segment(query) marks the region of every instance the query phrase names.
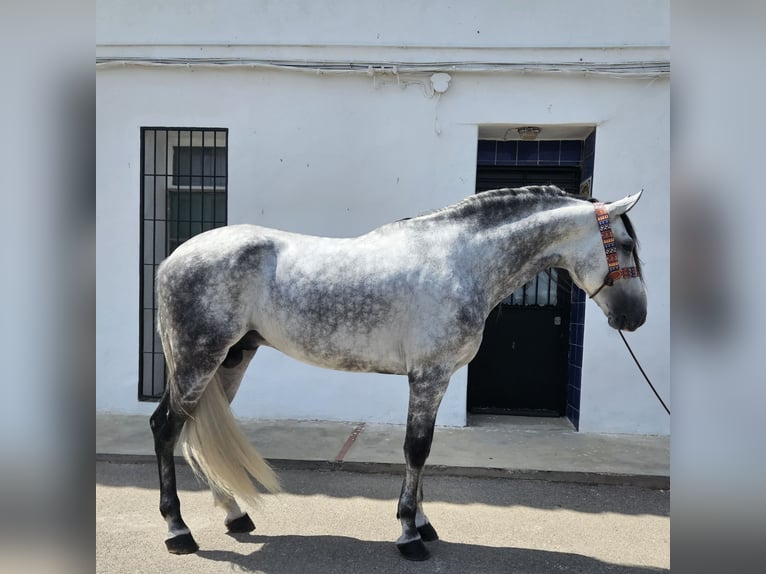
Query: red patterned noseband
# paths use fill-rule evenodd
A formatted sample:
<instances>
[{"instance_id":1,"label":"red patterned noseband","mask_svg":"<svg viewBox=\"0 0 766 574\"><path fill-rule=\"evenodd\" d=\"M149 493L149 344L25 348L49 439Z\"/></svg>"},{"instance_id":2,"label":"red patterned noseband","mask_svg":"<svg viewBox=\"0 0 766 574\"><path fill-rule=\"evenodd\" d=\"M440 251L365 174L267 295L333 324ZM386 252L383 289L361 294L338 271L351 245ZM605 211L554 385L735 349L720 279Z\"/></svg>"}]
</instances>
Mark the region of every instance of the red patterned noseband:
<instances>
[{"instance_id":1,"label":"red patterned noseband","mask_svg":"<svg viewBox=\"0 0 766 574\"><path fill-rule=\"evenodd\" d=\"M640 277L640 274L636 266L624 268L620 267L618 258L616 242L614 236L611 226L609 215L605 204L600 202L594 202L594 209L607 261L608 268L608 272L603 284L589 297L592 298L598 294L604 286L612 286L615 280Z\"/></svg>"}]
</instances>

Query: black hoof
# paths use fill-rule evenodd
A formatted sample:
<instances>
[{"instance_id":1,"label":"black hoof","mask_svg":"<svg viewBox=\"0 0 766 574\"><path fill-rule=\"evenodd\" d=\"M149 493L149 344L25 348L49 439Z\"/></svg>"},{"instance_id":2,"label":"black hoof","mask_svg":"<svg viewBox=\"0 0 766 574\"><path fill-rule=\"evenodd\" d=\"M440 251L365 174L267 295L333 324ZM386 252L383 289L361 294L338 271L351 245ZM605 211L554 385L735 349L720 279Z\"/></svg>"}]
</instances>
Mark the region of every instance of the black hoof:
<instances>
[{"instance_id":1,"label":"black hoof","mask_svg":"<svg viewBox=\"0 0 766 574\"><path fill-rule=\"evenodd\" d=\"M247 533L251 532L255 530L255 526L253 522L246 512L244 515L225 524L229 533Z\"/></svg>"},{"instance_id":2,"label":"black hoof","mask_svg":"<svg viewBox=\"0 0 766 574\"><path fill-rule=\"evenodd\" d=\"M422 561L426 560L430 557L430 553L421 539L417 539L406 543L401 544L397 544L397 547L404 558L413 561Z\"/></svg>"},{"instance_id":3,"label":"black hoof","mask_svg":"<svg viewBox=\"0 0 766 574\"><path fill-rule=\"evenodd\" d=\"M425 542L430 542L435 541L439 539L438 533L436 531L430 523L425 524L417 529L420 535L421 539Z\"/></svg>"},{"instance_id":4,"label":"black hoof","mask_svg":"<svg viewBox=\"0 0 766 574\"><path fill-rule=\"evenodd\" d=\"M172 554L190 554L195 552L200 548L197 544L190 533L180 535L164 540L168 551Z\"/></svg>"}]
</instances>

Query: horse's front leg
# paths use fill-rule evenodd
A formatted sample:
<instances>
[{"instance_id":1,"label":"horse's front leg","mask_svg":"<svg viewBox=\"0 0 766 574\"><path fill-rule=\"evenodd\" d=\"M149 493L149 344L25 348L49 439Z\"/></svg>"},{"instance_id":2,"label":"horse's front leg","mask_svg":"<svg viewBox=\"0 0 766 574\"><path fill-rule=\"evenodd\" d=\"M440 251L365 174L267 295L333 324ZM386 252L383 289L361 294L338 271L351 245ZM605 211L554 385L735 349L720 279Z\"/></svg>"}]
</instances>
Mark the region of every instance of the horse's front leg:
<instances>
[{"instance_id":1,"label":"horse's front leg","mask_svg":"<svg viewBox=\"0 0 766 574\"><path fill-rule=\"evenodd\" d=\"M406 468L397 514L402 526L402 533L397 542L397 546L402 555L409 560L426 560L430 555L423 542L439 539L437 533L430 524L422 509L422 474L432 443L436 415L450 377L440 373L440 376L416 374L410 374L410 397L404 448Z\"/></svg>"},{"instance_id":2,"label":"horse's front leg","mask_svg":"<svg viewBox=\"0 0 766 574\"><path fill-rule=\"evenodd\" d=\"M423 492L423 477L421 472L420 482L418 492L418 503L416 515L416 526L421 538L425 542L431 542L439 539L438 534L423 511L423 501L424 497Z\"/></svg>"}]
</instances>

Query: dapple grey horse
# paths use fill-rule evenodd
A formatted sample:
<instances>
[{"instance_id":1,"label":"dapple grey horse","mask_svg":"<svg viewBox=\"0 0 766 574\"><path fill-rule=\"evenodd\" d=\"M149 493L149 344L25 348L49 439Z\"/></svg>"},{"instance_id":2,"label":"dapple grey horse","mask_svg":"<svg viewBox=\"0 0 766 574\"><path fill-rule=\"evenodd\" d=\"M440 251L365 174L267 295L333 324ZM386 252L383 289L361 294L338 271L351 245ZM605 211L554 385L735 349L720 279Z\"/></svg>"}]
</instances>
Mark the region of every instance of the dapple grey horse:
<instances>
[{"instance_id":1,"label":"dapple grey horse","mask_svg":"<svg viewBox=\"0 0 766 574\"><path fill-rule=\"evenodd\" d=\"M248 532L255 526L236 501L251 503L259 496L251 478L272 492L280 488L274 473L240 432L228 407L258 346L270 346L302 362L331 369L407 375L409 383L409 406L404 447L406 470L397 511L403 531L396 544L404 557L420 561L430 555L424 543L439 538L423 510L422 472L431 447L436 414L452 373L470 362L479 349L486 317L499 302L543 270L552 267L566 268L574 282L597 303L614 329L635 330L646 318L646 296L638 265L636 236L626 214L638 200L640 193L605 205L569 195L553 186L495 190L473 195L451 206L418 217L394 222L355 238L313 237L250 225L235 225L205 232L180 245L160 266L157 275L158 326L168 367L168 387L151 420L160 475L160 510L168 525L167 549L173 553L190 553L199 549L182 517L176 488L173 450L180 437L188 461L209 482L215 499L226 511L225 524L230 531Z\"/></svg>"}]
</instances>

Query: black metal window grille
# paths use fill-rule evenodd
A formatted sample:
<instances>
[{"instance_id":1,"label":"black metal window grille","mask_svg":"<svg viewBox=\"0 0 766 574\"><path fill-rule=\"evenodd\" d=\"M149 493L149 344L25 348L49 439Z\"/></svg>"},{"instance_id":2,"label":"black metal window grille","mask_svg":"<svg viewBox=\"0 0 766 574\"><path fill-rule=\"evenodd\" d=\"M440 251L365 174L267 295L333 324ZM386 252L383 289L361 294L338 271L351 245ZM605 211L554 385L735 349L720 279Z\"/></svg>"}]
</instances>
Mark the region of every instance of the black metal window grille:
<instances>
[{"instance_id":1,"label":"black metal window grille","mask_svg":"<svg viewBox=\"0 0 766 574\"><path fill-rule=\"evenodd\" d=\"M158 400L164 391L166 380L165 362L161 342L156 330L157 307L154 284L157 268L161 261L183 242L204 231L227 225L228 155L228 129L222 128L142 127L141 132L141 158L140 209L141 213L140 258L139 377L138 400Z\"/></svg>"},{"instance_id":2,"label":"black metal window grille","mask_svg":"<svg viewBox=\"0 0 766 574\"><path fill-rule=\"evenodd\" d=\"M173 146L173 175L172 182L174 186L211 187L216 187L218 183L217 178L226 178L226 148L206 148L202 146L183 147Z\"/></svg>"}]
</instances>

